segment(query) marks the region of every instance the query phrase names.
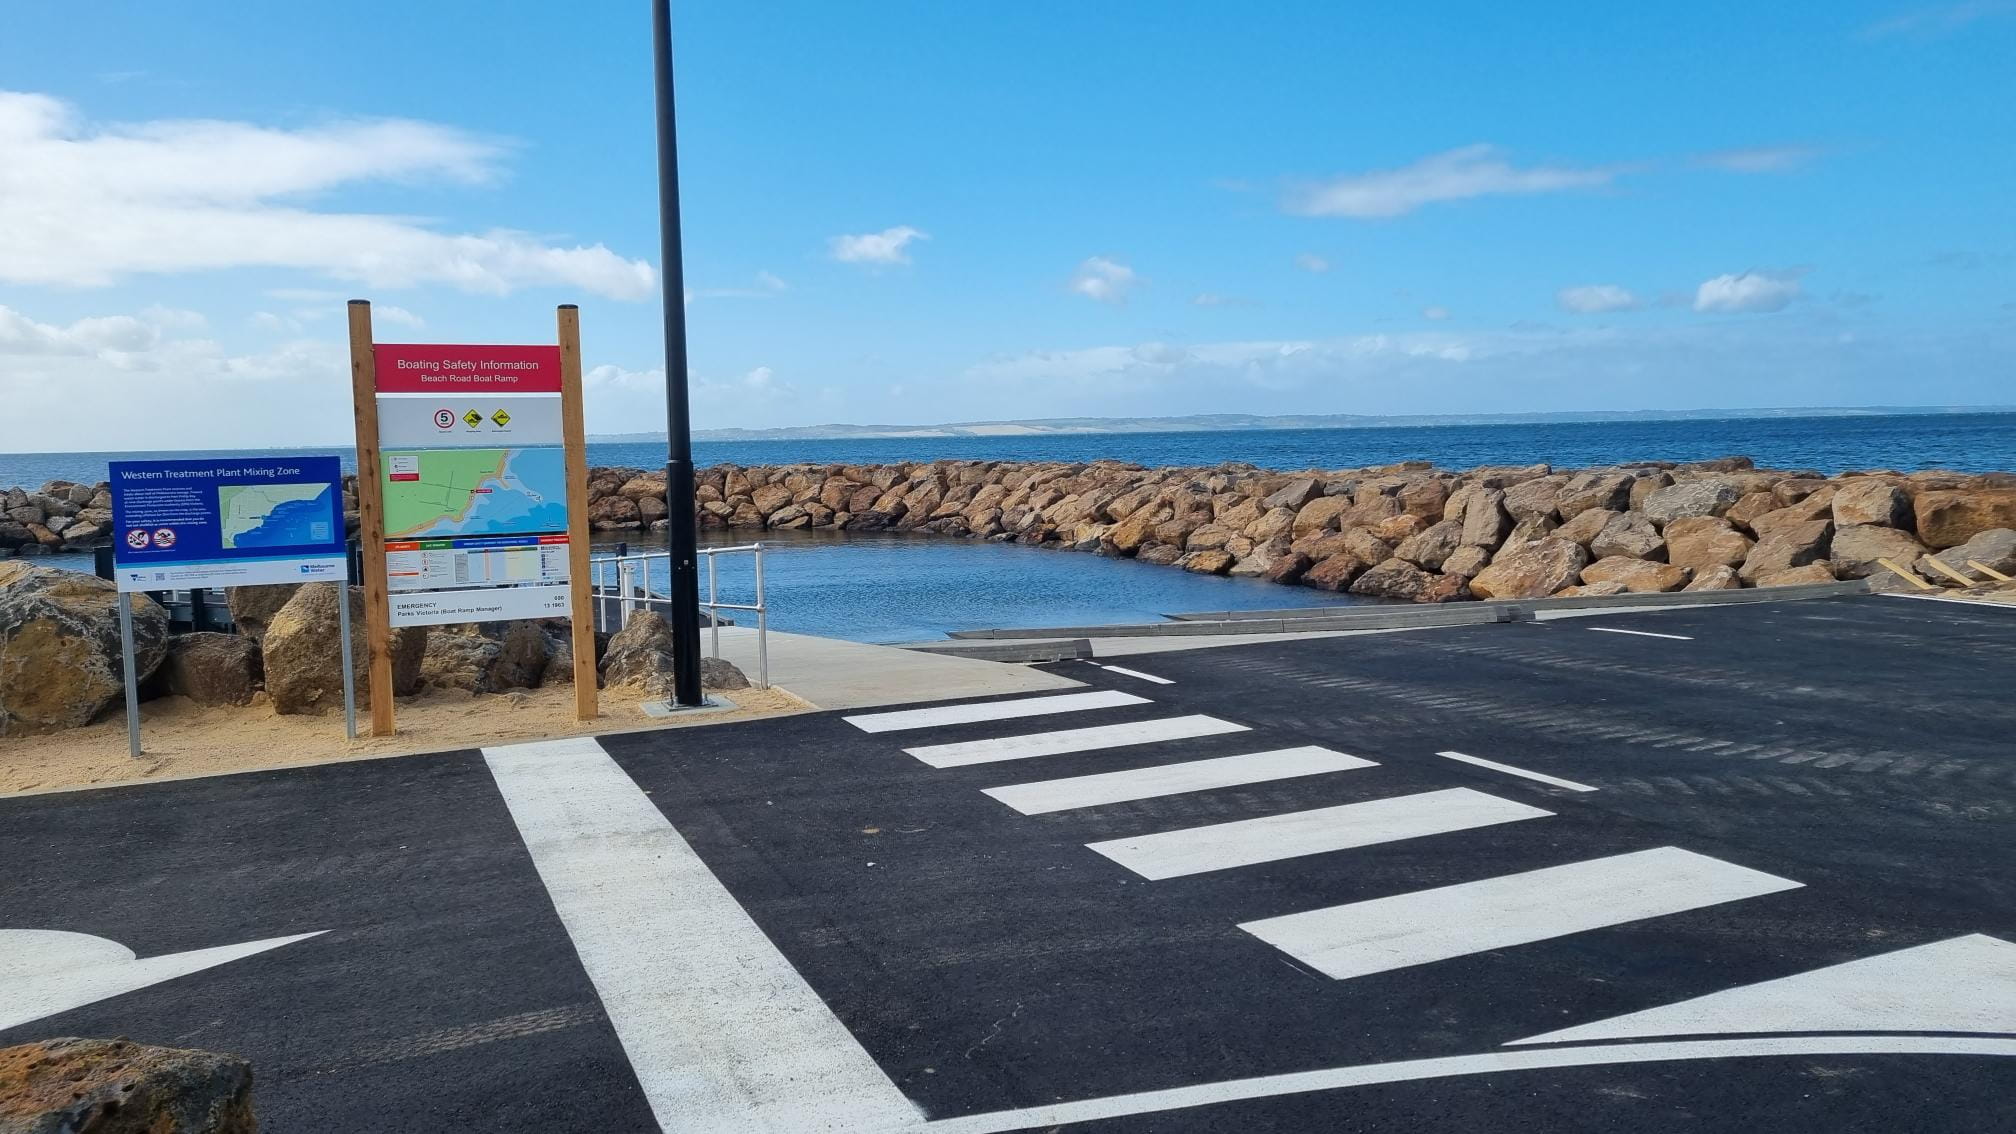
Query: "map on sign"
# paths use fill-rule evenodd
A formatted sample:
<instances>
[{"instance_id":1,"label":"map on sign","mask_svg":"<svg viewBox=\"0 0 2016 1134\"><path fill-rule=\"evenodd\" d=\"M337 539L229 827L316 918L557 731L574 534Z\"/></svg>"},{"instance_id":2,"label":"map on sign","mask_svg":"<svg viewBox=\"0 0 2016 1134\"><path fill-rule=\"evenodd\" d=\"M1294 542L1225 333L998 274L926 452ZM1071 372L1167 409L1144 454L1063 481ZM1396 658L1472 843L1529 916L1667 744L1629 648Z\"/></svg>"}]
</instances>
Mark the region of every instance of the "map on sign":
<instances>
[{"instance_id":1,"label":"map on sign","mask_svg":"<svg viewBox=\"0 0 2016 1134\"><path fill-rule=\"evenodd\" d=\"M558 447L507 449L435 449L384 453L385 534L388 539L494 536L564 531L567 527L565 450Z\"/></svg>"},{"instance_id":2,"label":"map on sign","mask_svg":"<svg viewBox=\"0 0 2016 1134\"><path fill-rule=\"evenodd\" d=\"M335 487L331 482L227 485L218 487L220 524L219 543L224 550L275 547L293 547L327 543L332 537L332 495Z\"/></svg>"}]
</instances>

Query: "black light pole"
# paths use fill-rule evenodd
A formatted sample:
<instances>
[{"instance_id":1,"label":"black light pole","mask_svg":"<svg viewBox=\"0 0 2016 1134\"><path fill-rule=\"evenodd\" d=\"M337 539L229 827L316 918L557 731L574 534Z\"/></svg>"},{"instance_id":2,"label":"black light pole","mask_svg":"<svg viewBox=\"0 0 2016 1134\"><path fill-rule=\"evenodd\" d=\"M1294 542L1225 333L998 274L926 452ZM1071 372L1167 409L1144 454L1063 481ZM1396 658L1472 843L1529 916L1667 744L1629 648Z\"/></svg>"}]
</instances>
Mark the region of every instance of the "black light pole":
<instances>
[{"instance_id":1,"label":"black light pole","mask_svg":"<svg viewBox=\"0 0 2016 1134\"><path fill-rule=\"evenodd\" d=\"M702 705L694 467L692 458L687 379L688 369L673 82L670 0L653 0L653 17L661 219L661 262L666 373L668 456L666 466L668 535L671 566L670 593L674 639L675 701L682 706Z\"/></svg>"}]
</instances>

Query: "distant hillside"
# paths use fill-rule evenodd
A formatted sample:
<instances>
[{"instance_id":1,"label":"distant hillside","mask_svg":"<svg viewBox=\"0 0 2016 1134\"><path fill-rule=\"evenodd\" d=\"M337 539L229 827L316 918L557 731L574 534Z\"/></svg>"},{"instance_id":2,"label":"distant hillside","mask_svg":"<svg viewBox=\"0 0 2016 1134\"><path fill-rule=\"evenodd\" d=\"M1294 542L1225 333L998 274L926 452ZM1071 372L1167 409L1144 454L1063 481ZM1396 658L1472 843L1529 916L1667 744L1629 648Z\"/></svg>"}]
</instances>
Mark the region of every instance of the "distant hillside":
<instances>
[{"instance_id":1,"label":"distant hillside","mask_svg":"<svg viewBox=\"0 0 2016 1134\"><path fill-rule=\"evenodd\" d=\"M1999 412L2016 410L2013 406L1980 407L1887 406L1883 407L1661 410L1507 414L1371 415L1338 414L1297 415L1211 414L1174 417L1112 418L1063 418L969 422L930 425L830 424L762 429L707 429L694 431L696 441L815 440L875 438L924 438L1311 429L1340 429L1542 423L1834 417ZM661 432L597 435L589 439L598 442L662 442L666 435Z\"/></svg>"}]
</instances>

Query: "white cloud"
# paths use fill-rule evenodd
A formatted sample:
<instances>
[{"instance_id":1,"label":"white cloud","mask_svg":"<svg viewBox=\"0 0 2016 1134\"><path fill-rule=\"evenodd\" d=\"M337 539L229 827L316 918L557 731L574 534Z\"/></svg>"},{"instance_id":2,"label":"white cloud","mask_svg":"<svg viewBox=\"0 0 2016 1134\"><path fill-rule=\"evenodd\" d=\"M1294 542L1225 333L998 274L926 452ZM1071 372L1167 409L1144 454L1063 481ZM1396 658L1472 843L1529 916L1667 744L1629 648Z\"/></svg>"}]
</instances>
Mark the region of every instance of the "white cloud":
<instances>
[{"instance_id":1,"label":"white cloud","mask_svg":"<svg viewBox=\"0 0 2016 1134\"><path fill-rule=\"evenodd\" d=\"M1961 0L1957 2L1913 9L1866 26L1862 32L1863 38L1878 39L1902 36L1934 37L1955 32L1981 20L1999 16L2016 15L2016 0Z\"/></svg>"},{"instance_id":2,"label":"white cloud","mask_svg":"<svg viewBox=\"0 0 2016 1134\"><path fill-rule=\"evenodd\" d=\"M452 128L408 120L355 121L289 130L228 121L164 120L112 126L86 125L71 105L40 94L0 91L0 270L0 281L98 287L135 275L256 267L297 269L383 288L444 284L474 292L501 293L529 285L560 285L614 298L640 299L653 289L656 275L647 262L622 258L600 244L563 247L515 230L447 233L409 217L314 210L301 202L309 196L356 184L415 181L478 186L496 180L504 146Z\"/></svg>"},{"instance_id":3,"label":"white cloud","mask_svg":"<svg viewBox=\"0 0 2016 1134\"><path fill-rule=\"evenodd\" d=\"M829 249L833 259L847 263L880 264L905 264L911 262L906 247L914 241L929 240L929 235L907 224L886 229L878 233L829 237Z\"/></svg>"},{"instance_id":4,"label":"white cloud","mask_svg":"<svg viewBox=\"0 0 2016 1134\"><path fill-rule=\"evenodd\" d=\"M1782 310L1801 294L1800 272L1771 272L1753 271L1736 274L1725 274L1705 281L1699 285L1693 303L1694 310L1702 312L1751 312L1768 313Z\"/></svg>"},{"instance_id":5,"label":"white cloud","mask_svg":"<svg viewBox=\"0 0 2016 1134\"><path fill-rule=\"evenodd\" d=\"M1528 194L1603 187L1624 171L1619 167L1578 168L1557 166L1514 167L1496 146L1478 144L1447 151L1399 168L1342 175L1328 180L1291 187L1283 203L1288 212L1309 216L1339 216L1363 219L1405 215L1426 204L1503 194Z\"/></svg>"},{"instance_id":6,"label":"white cloud","mask_svg":"<svg viewBox=\"0 0 2016 1134\"><path fill-rule=\"evenodd\" d=\"M792 383L780 380L770 366L758 366L738 375L716 378L689 370L688 391L696 428L771 425L805 408L807 401L823 400L824 390L810 400ZM661 429L664 418L664 368L633 370L607 364L593 367L584 374L584 398L588 433L626 433Z\"/></svg>"},{"instance_id":7,"label":"white cloud","mask_svg":"<svg viewBox=\"0 0 2016 1134\"><path fill-rule=\"evenodd\" d=\"M1451 313L1448 308L1438 305L1432 305L1422 309L1421 314L1425 318L1432 321L1443 321L1448 319Z\"/></svg>"},{"instance_id":8,"label":"white cloud","mask_svg":"<svg viewBox=\"0 0 2016 1134\"><path fill-rule=\"evenodd\" d=\"M411 328L421 328L425 326L425 320L405 308L388 304L374 303L371 309L374 323L383 322L395 324Z\"/></svg>"},{"instance_id":9,"label":"white cloud","mask_svg":"<svg viewBox=\"0 0 2016 1134\"><path fill-rule=\"evenodd\" d=\"M1304 252L1298 255L1295 260L1296 265L1303 270L1312 273L1324 273L1330 270L1331 264L1327 259L1313 253Z\"/></svg>"},{"instance_id":10,"label":"white cloud","mask_svg":"<svg viewBox=\"0 0 2016 1134\"><path fill-rule=\"evenodd\" d=\"M1803 145L1779 145L1735 148L1709 152L1695 155L1692 160L1696 164L1738 173L1767 173L1788 172L1805 167L1821 156L1823 151L1818 147Z\"/></svg>"},{"instance_id":11,"label":"white cloud","mask_svg":"<svg viewBox=\"0 0 2016 1134\"><path fill-rule=\"evenodd\" d=\"M687 288L683 301L689 305L698 299L730 298L761 299L770 298L789 289L789 285L783 279L768 271L759 271L755 277L755 287Z\"/></svg>"},{"instance_id":12,"label":"white cloud","mask_svg":"<svg viewBox=\"0 0 2016 1134\"><path fill-rule=\"evenodd\" d=\"M1094 256L1081 263L1070 281L1070 289L1074 292L1100 302L1124 304L1133 288L1140 282L1138 276L1129 266L1104 257Z\"/></svg>"},{"instance_id":13,"label":"white cloud","mask_svg":"<svg viewBox=\"0 0 2016 1134\"><path fill-rule=\"evenodd\" d=\"M1640 300L1624 287L1610 284L1592 284L1562 288L1556 295L1557 304L1563 311L1585 314L1605 313L1638 309L1641 305Z\"/></svg>"}]
</instances>

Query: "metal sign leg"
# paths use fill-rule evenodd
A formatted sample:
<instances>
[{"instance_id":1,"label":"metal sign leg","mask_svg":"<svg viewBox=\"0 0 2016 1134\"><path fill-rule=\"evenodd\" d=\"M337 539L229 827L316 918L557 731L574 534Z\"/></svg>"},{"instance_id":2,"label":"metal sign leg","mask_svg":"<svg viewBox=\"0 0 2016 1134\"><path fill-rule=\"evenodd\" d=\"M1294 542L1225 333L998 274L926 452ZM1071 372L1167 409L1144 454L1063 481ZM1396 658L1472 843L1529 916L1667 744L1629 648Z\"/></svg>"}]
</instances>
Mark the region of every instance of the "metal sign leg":
<instances>
[{"instance_id":1,"label":"metal sign leg","mask_svg":"<svg viewBox=\"0 0 2016 1134\"><path fill-rule=\"evenodd\" d=\"M129 755L135 759L142 755L132 605L131 592L122 592L119 596L119 617L122 645L123 676L129 744Z\"/></svg>"},{"instance_id":2,"label":"metal sign leg","mask_svg":"<svg viewBox=\"0 0 2016 1134\"><path fill-rule=\"evenodd\" d=\"M355 682L350 612L347 580L336 583L338 590L339 625L346 737L352 741L357 740Z\"/></svg>"}]
</instances>

